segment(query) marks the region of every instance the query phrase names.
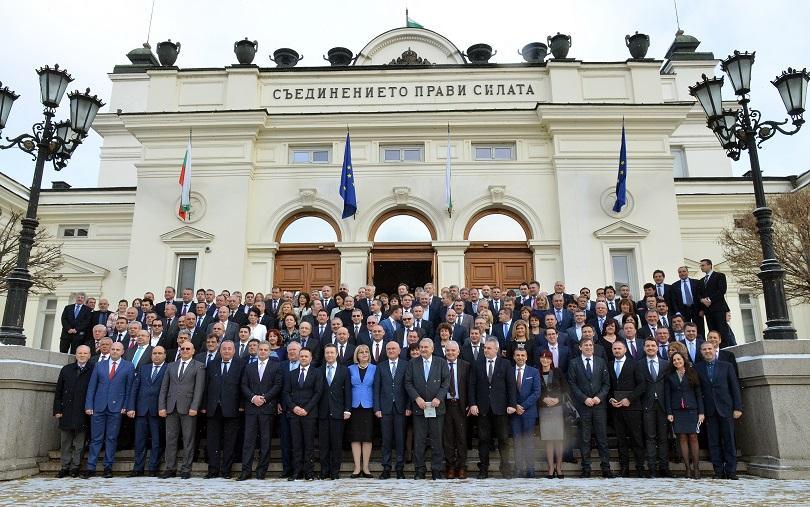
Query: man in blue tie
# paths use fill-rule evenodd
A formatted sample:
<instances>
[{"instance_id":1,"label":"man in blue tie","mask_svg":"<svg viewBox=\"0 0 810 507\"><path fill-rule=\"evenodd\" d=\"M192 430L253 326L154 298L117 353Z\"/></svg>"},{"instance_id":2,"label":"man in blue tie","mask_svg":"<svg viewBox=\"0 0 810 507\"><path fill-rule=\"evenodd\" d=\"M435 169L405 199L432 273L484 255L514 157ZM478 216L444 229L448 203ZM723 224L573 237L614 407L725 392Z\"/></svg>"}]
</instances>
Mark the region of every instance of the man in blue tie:
<instances>
[{"instance_id":1,"label":"man in blue tie","mask_svg":"<svg viewBox=\"0 0 810 507\"><path fill-rule=\"evenodd\" d=\"M62 331L60 337L60 352L74 354L79 345L85 344L85 336L88 332L92 324L91 317L91 309L84 305L86 296L84 292L80 292L75 294L75 300L74 304L66 305L61 316ZM93 344L87 343L87 345L93 349Z\"/></svg>"},{"instance_id":2,"label":"man in blue tie","mask_svg":"<svg viewBox=\"0 0 810 507\"><path fill-rule=\"evenodd\" d=\"M151 361L141 366L135 376L130 396L128 401L127 416L135 419L135 462L129 477L143 476L146 463L147 439L151 441L148 472L150 477L157 477L159 463L162 453L162 443L161 420L158 414L158 400L163 377L166 371L165 362L166 353L162 346L156 346L151 352ZM145 335L148 344L148 331L141 331Z\"/></svg>"}]
</instances>

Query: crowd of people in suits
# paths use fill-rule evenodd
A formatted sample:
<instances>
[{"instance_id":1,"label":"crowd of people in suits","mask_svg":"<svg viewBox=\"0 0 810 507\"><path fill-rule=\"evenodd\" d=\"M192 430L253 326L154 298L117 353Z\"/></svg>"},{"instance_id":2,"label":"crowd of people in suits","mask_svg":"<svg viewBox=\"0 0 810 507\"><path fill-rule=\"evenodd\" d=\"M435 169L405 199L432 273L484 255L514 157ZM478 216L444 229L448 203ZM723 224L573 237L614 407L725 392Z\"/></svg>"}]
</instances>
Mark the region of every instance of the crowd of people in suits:
<instances>
[{"instance_id":1,"label":"crowd of people in suits","mask_svg":"<svg viewBox=\"0 0 810 507\"><path fill-rule=\"evenodd\" d=\"M573 449L578 447L582 477L590 477L592 444L597 446L602 477L631 476L631 457L638 477L667 477L674 443L688 477L699 478L699 433L706 434L715 478L736 479L735 420L743 415L736 360L727 347L736 343L727 322L726 278L703 259L701 279L690 278L687 267L678 268L678 281L664 284L664 271L656 270L640 301L632 300L629 286L599 288L593 301L588 287L570 295L561 281L547 294L536 280L520 284L517 291L496 287L435 289L432 283L413 290L401 283L394 294L377 294L374 286L360 287L354 295L346 285L299 293L273 288L270 294L183 289L178 301L173 287L167 287L159 303L151 291L133 301L121 300L114 312L103 297L97 302L81 293L63 311L60 349L76 356L59 374L53 410L61 431L61 476L93 477L102 448L104 476L111 477L117 448L134 445L134 466L129 476L190 477L194 460L202 455L209 465L205 478L231 477L234 462L242 462L238 480L267 478L273 436L278 434L285 479L339 479L345 442L350 444L354 465L351 478L371 478L370 461L374 441L381 447L382 479L405 478L405 462L412 458L416 479L427 478L426 450L430 448L430 474L433 479L467 478L467 454L475 438L478 447L477 478L489 478L491 456L497 451L500 477L536 477L537 441L544 443L547 478L564 478L562 461L575 461ZM608 439L609 427L616 436L619 470L611 470Z\"/></svg>"}]
</instances>

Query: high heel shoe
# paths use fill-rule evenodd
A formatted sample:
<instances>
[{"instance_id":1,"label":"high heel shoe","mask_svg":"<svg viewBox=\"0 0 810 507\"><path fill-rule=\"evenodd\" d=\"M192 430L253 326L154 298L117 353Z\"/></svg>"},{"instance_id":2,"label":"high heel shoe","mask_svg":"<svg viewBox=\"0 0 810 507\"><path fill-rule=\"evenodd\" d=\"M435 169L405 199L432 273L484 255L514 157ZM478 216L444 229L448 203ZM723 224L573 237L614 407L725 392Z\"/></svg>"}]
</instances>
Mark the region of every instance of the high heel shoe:
<instances>
[{"instance_id":1,"label":"high heel shoe","mask_svg":"<svg viewBox=\"0 0 810 507\"><path fill-rule=\"evenodd\" d=\"M350 478L354 479L359 478L361 477L361 473L352 473L350 476Z\"/></svg>"},{"instance_id":2,"label":"high heel shoe","mask_svg":"<svg viewBox=\"0 0 810 507\"><path fill-rule=\"evenodd\" d=\"M365 472L361 472L360 476L364 478L373 478L372 474L370 473Z\"/></svg>"}]
</instances>

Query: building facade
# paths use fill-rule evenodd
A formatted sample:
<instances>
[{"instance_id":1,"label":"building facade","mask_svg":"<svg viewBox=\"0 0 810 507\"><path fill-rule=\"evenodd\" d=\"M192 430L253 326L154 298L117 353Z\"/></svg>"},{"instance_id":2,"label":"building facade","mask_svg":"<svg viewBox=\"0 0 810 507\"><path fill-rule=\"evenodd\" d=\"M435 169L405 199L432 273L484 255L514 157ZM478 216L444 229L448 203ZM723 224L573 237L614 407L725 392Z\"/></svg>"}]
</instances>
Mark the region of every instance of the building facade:
<instances>
[{"instance_id":1,"label":"building facade","mask_svg":"<svg viewBox=\"0 0 810 507\"><path fill-rule=\"evenodd\" d=\"M398 28L372 39L349 66L273 68L245 65L198 69L163 67L140 60L113 69L109 112L98 116L93 127L103 138L98 189L56 188L43 193L39 219L63 241L65 283L53 294L30 298L25 329L31 346L57 349L60 311L78 289L114 302L167 286L268 291L272 286L307 290L346 281L352 289L370 282L387 291L398 283L476 286L495 284L514 289L523 280L538 279L544 290L563 279L569 290L629 282L636 298L656 268L664 270L672 282L678 266L687 265L696 277L699 258L712 257L719 271L727 271L718 240L722 228L733 226L734 217L753 208L751 180L732 177L731 166L687 90L703 73L712 74L718 62L711 53L696 53L696 39L678 35L664 61L651 59L604 62L549 58L545 63L473 64L445 37L426 29ZM730 279L731 325L739 339L754 340L765 323L763 301ZM338 191L347 129L350 133L358 207L356 217L342 220ZM622 123L627 136L628 202L619 214L612 212ZM190 134L192 138L191 217L178 219L180 165ZM767 193L790 192L807 183L807 175L766 179ZM3 206L20 207L25 199L25 189L5 180ZM792 316L801 336L810 329L807 305L792 307ZM452 208L445 197L445 174L450 154Z\"/></svg>"}]
</instances>

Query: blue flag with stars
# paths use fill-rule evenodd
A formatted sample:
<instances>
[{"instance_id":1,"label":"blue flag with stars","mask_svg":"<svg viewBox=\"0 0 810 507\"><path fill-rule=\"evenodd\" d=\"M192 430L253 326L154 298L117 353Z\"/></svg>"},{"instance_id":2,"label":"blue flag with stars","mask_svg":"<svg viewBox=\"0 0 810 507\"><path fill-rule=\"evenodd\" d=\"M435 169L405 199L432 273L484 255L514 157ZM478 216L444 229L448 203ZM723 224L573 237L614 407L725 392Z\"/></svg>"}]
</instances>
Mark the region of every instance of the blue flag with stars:
<instances>
[{"instance_id":1,"label":"blue flag with stars","mask_svg":"<svg viewBox=\"0 0 810 507\"><path fill-rule=\"evenodd\" d=\"M340 189L339 193L344 202L342 218L347 218L355 215L357 210L357 203L351 158L350 139L349 134L347 131L346 143L340 185Z\"/></svg>"},{"instance_id":2,"label":"blue flag with stars","mask_svg":"<svg viewBox=\"0 0 810 507\"><path fill-rule=\"evenodd\" d=\"M626 203L626 181L627 175L626 152L625 131L624 122L623 120L620 152L618 173L615 194L616 192L616 199L612 211L618 214Z\"/></svg>"}]
</instances>

